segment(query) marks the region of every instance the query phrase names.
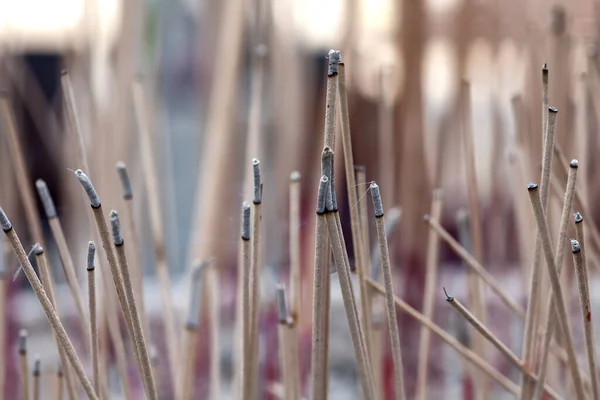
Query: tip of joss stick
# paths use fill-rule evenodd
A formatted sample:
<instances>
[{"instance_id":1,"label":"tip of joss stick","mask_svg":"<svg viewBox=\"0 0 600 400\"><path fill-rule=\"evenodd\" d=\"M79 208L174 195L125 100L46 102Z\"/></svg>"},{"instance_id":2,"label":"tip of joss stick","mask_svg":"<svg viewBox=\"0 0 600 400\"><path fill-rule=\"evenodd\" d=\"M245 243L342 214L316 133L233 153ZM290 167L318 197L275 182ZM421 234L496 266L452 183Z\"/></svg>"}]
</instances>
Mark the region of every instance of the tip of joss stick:
<instances>
[{"instance_id":1,"label":"tip of joss stick","mask_svg":"<svg viewBox=\"0 0 600 400\"><path fill-rule=\"evenodd\" d=\"M36 353L34 356L34 362L33 375L35 376L39 376L41 372L41 364L40 355Z\"/></svg>"},{"instance_id":2,"label":"tip of joss stick","mask_svg":"<svg viewBox=\"0 0 600 400\"><path fill-rule=\"evenodd\" d=\"M27 351L27 340L28 334L27 330L23 329L22 328L19 332L18 345L18 353L21 355L25 355Z\"/></svg>"},{"instance_id":3,"label":"tip of joss stick","mask_svg":"<svg viewBox=\"0 0 600 400\"><path fill-rule=\"evenodd\" d=\"M545 74L549 73L548 72L548 68L547 63L544 63L543 65L542 72Z\"/></svg>"},{"instance_id":4,"label":"tip of joss stick","mask_svg":"<svg viewBox=\"0 0 600 400\"><path fill-rule=\"evenodd\" d=\"M63 369L62 364L59 363L57 369L57 374L60 378L61 377L63 376Z\"/></svg>"},{"instance_id":5,"label":"tip of joss stick","mask_svg":"<svg viewBox=\"0 0 600 400\"><path fill-rule=\"evenodd\" d=\"M323 175L320 180L319 185L317 199L317 214L321 214L325 213L327 207L329 188L329 178L325 175Z\"/></svg>"},{"instance_id":6,"label":"tip of joss stick","mask_svg":"<svg viewBox=\"0 0 600 400\"><path fill-rule=\"evenodd\" d=\"M40 255L44 253L44 250L42 246L38 243L37 242L34 246L34 254L36 255Z\"/></svg>"},{"instance_id":7,"label":"tip of joss stick","mask_svg":"<svg viewBox=\"0 0 600 400\"><path fill-rule=\"evenodd\" d=\"M554 114L558 113L558 109L556 107L552 106L551 105L548 109L549 112L552 113L556 113Z\"/></svg>"},{"instance_id":8,"label":"tip of joss stick","mask_svg":"<svg viewBox=\"0 0 600 400\"><path fill-rule=\"evenodd\" d=\"M186 321L186 329L195 330L199 328L200 306L199 300L201 296L201 278L205 269L212 261L211 259L200 262L198 259L194 264L191 274L191 288L190 292L188 313Z\"/></svg>"},{"instance_id":9,"label":"tip of joss stick","mask_svg":"<svg viewBox=\"0 0 600 400\"><path fill-rule=\"evenodd\" d=\"M574 159L570 162L570 168L578 168L578 160Z\"/></svg>"},{"instance_id":10,"label":"tip of joss stick","mask_svg":"<svg viewBox=\"0 0 600 400\"><path fill-rule=\"evenodd\" d=\"M446 301L450 302L454 300L454 297L450 296L444 286L443 289L443 290L446 297Z\"/></svg>"},{"instance_id":11,"label":"tip of joss stick","mask_svg":"<svg viewBox=\"0 0 600 400\"><path fill-rule=\"evenodd\" d=\"M90 201L92 207L97 208L101 205L100 199L89 177L80 169L77 169L74 173L79 180L87 195Z\"/></svg>"},{"instance_id":12,"label":"tip of joss stick","mask_svg":"<svg viewBox=\"0 0 600 400\"><path fill-rule=\"evenodd\" d=\"M57 216L55 205L52 198L46 183L43 179L38 179L36 182L36 188L44 209L47 219L53 218Z\"/></svg>"},{"instance_id":13,"label":"tip of joss stick","mask_svg":"<svg viewBox=\"0 0 600 400\"><path fill-rule=\"evenodd\" d=\"M456 221L459 223L464 223L468 218L468 212L466 208L462 207L456 212Z\"/></svg>"},{"instance_id":14,"label":"tip of joss stick","mask_svg":"<svg viewBox=\"0 0 600 400\"><path fill-rule=\"evenodd\" d=\"M575 212L573 215L575 223L577 224L583 222L583 218L580 212Z\"/></svg>"},{"instance_id":15,"label":"tip of joss stick","mask_svg":"<svg viewBox=\"0 0 600 400\"><path fill-rule=\"evenodd\" d=\"M377 217L381 217L384 215L383 208L379 186L374 182L372 182L369 187L371 192L374 209L375 215Z\"/></svg>"},{"instance_id":16,"label":"tip of joss stick","mask_svg":"<svg viewBox=\"0 0 600 400\"><path fill-rule=\"evenodd\" d=\"M301 180L301 176L300 172L296 171L293 171L290 175L290 180L293 182L299 182Z\"/></svg>"},{"instance_id":17,"label":"tip of joss stick","mask_svg":"<svg viewBox=\"0 0 600 400\"><path fill-rule=\"evenodd\" d=\"M288 322L288 312L286 298L286 292L284 284L276 284L276 297L279 323L284 324Z\"/></svg>"},{"instance_id":18,"label":"tip of joss stick","mask_svg":"<svg viewBox=\"0 0 600 400\"><path fill-rule=\"evenodd\" d=\"M259 44L254 48L254 53L256 56L261 58L266 57L269 51L269 49L267 45L263 43Z\"/></svg>"},{"instance_id":19,"label":"tip of joss stick","mask_svg":"<svg viewBox=\"0 0 600 400\"><path fill-rule=\"evenodd\" d=\"M439 188L437 188L433 190L432 195L433 199L439 200L440 199L443 197L443 189Z\"/></svg>"},{"instance_id":20,"label":"tip of joss stick","mask_svg":"<svg viewBox=\"0 0 600 400\"><path fill-rule=\"evenodd\" d=\"M123 240L119 217L117 211L115 210L111 210L110 213L110 221L112 229L112 233L114 242L114 244L118 246L123 244Z\"/></svg>"},{"instance_id":21,"label":"tip of joss stick","mask_svg":"<svg viewBox=\"0 0 600 400\"><path fill-rule=\"evenodd\" d=\"M241 232L241 236L243 240L250 240L250 205L248 202L244 201L242 205L242 217Z\"/></svg>"},{"instance_id":22,"label":"tip of joss stick","mask_svg":"<svg viewBox=\"0 0 600 400\"><path fill-rule=\"evenodd\" d=\"M253 195L253 204L260 204L262 200L262 185L260 167L260 161L255 158L252 160L254 188Z\"/></svg>"},{"instance_id":23,"label":"tip of joss stick","mask_svg":"<svg viewBox=\"0 0 600 400\"><path fill-rule=\"evenodd\" d=\"M581 251L581 249L580 245L578 241L574 239L572 239L571 242L571 248L573 253L577 253Z\"/></svg>"},{"instance_id":24,"label":"tip of joss stick","mask_svg":"<svg viewBox=\"0 0 600 400\"><path fill-rule=\"evenodd\" d=\"M527 187L528 192L529 191L536 190L538 187L538 185L534 183L529 183Z\"/></svg>"},{"instance_id":25,"label":"tip of joss stick","mask_svg":"<svg viewBox=\"0 0 600 400\"><path fill-rule=\"evenodd\" d=\"M332 149L327 145L322 151L321 164L321 174L327 176L329 180L329 193L327 194L326 209L328 211L337 211L337 203L335 190L334 167L334 153Z\"/></svg>"},{"instance_id":26,"label":"tip of joss stick","mask_svg":"<svg viewBox=\"0 0 600 400\"><path fill-rule=\"evenodd\" d=\"M427 223L431 220L431 218L429 214L425 214L423 217L423 221Z\"/></svg>"},{"instance_id":27,"label":"tip of joss stick","mask_svg":"<svg viewBox=\"0 0 600 400\"><path fill-rule=\"evenodd\" d=\"M95 270L94 261L96 249L96 246L94 241L90 241L88 242L87 263L87 270L90 271Z\"/></svg>"},{"instance_id":28,"label":"tip of joss stick","mask_svg":"<svg viewBox=\"0 0 600 400\"><path fill-rule=\"evenodd\" d=\"M339 63L341 62L341 55L339 51L333 49L329 51L328 56L328 76L332 76L337 75Z\"/></svg>"},{"instance_id":29,"label":"tip of joss stick","mask_svg":"<svg viewBox=\"0 0 600 400\"><path fill-rule=\"evenodd\" d=\"M0 208L0 227L1 225L3 231L6 232L10 231L12 229L12 225L10 221L5 213L1 207Z\"/></svg>"},{"instance_id":30,"label":"tip of joss stick","mask_svg":"<svg viewBox=\"0 0 600 400\"><path fill-rule=\"evenodd\" d=\"M120 160L116 165L117 172L119 176L121 183L123 194L124 199L128 200L132 198L133 196L131 183L126 164Z\"/></svg>"},{"instance_id":31,"label":"tip of joss stick","mask_svg":"<svg viewBox=\"0 0 600 400\"><path fill-rule=\"evenodd\" d=\"M365 173L366 171L366 167L363 165L354 165L354 171L357 172Z\"/></svg>"},{"instance_id":32,"label":"tip of joss stick","mask_svg":"<svg viewBox=\"0 0 600 400\"><path fill-rule=\"evenodd\" d=\"M61 69L60 76L64 76L68 75L68 71L65 69L63 69L62 71Z\"/></svg>"}]
</instances>

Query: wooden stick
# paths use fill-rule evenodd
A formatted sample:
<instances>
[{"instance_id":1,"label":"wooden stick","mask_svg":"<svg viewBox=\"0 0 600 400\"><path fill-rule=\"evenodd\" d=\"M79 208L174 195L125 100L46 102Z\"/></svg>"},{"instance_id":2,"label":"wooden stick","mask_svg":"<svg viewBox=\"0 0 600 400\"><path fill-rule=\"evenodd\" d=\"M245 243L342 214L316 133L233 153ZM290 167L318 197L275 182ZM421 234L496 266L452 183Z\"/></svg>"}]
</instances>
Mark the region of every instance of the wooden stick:
<instances>
[{"instance_id":1,"label":"wooden stick","mask_svg":"<svg viewBox=\"0 0 600 400\"><path fill-rule=\"evenodd\" d=\"M88 289L89 316L90 329L90 342L94 388L98 394L100 389L98 347L97 315L96 308L96 290L95 271L94 260L96 248L94 241L88 242L87 265Z\"/></svg>"},{"instance_id":2,"label":"wooden stick","mask_svg":"<svg viewBox=\"0 0 600 400\"><path fill-rule=\"evenodd\" d=\"M62 400L63 398L63 371L62 366L63 365L59 364L57 370L56 379L56 383L54 395L54 400Z\"/></svg>"},{"instance_id":3,"label":"wooden stick","mask_svg":"<svg viewBox=\"0 0 600 400\"><path fill-rule=\"evenodd\" d=\"M163 221L161 217L160 194L157 179L156 163L154 159L150 133L147 123L148 123L147 111L144 100L143 88L140 82L136 81L133 85L134 108L139 132L142 160L150 217L156 262L156 270L160 284L161 297L163 308L163 316L166 335L167 350L170 367L171 379L174 385L177 381L177 368L179 358L177 354L177 338L175 318L171 292L171 281L169 273L169 267L166 260L165 243Z\"/></svg>"},{"instance_id":4,"label":"wooden stick","mask_svg":"<svg viewBox=\"0 0 600 400\"><path fill-rule=\"evenodd\" d=\"M241 337L242 361L240 371L241 393L243 397L246 394L250 394L251 386L251 338L251 296L250 292L251 260L251 208L248 202L244 202L242 206L241 237L242 247L239 272L241 272L240 280L240 284L242 288L241 333Z\"/></svg>"},{"instance_id":5,"label":"wooden stick","mask_svg":"<svg viewBox=\"0 0 600 400\"><path fill-rule=\"evenodd\" d=\"M32 376L33 374L33 400L40 400L40 379L41 371L40 358L39 354L36 354L34 358L34 366Z\"/></svg>"},{"instance_id":6,"label":"wooden stick","mask_svg":"<svg viewBox=\"0 0 600 400\"><path fill-rule=\"evenodd\" d=\"M537 311L539 302L542 273L542 245L539 233L536 238L530 282L529 295L525 325L525 331L523 341L522 358L529 368L533 367L535 348L535 335L537 323ZM548 109L548 115L546 127L544 134L544 144L541 183L542 194L541 195L542 209L546 210L549 189L551 172L553 149L555 141L555 130L558 110L552 107ZM528 400L532 394L533 384L526 376L522 376L521 387L523 387L521 395L521 400Z\"/></svg>"},{"instance_id":7,"label":"wooden stick","mask_svg":"<svg viewBox=\"0 0 600 400\"><path fill-rule=\"evenodd\" d=\"M290 231L289 235L290 255L290 272L289 277L290 299L290 315L293 323L289 325L289 333L288 331L291 362L289 374L293 377L293 382L298 383L295 387L297 389L293 394L294 399L300 399L300 384L301 380L299 352L300 344L300 328L302 325L301 307L302 293L300 263L300 251L301 245L300 241L301 197L300 189L301 189L300 181L301 177L299 172L295 171L290 175L290 206L289 217Z\"/></svg>"},{"instance_id":8,"label":"wooden stick","mask_svg":"<svg viewBox=\"0 0 600 400\"><path fill-rule=\"evenodd\" d=\"M460 354L466 360L484 373L490 378L494 380L511 393L519 395L519 387L510 380L495 369L486 361L471 350L466 347L440 327L427 318L408 304L398 297L394 295L394 300L397 307L405 312L429 329ZM368 282L374 289L382 295L385 295L385 287L369 278Z\"/></svg>"},{"instance_id":9,"label":"wooden stick","mask_svg":"<svg viewBox=\"0 0 600 400\"><path fill-rule=\"evenodd\" d=\"M276 288L276 300L278 308L278 316L279 322L278 326L279 348L281 375L281 381L283 382L285 399L295 400L299 400L299 380L293 375L294 369L292 364L293 360L293 356L291 353L292 347L290 346L291 332L290 328L293 323L288 312L285 291L285 287L279 283Z\"/></svg>"},{"instance_id":10,"label":"wooden stick","mask_svg":"<svg viewBox=\"0 0 600 400\"><path fill-rule=\"evenodd\" d=\"M571 242L575 272L577 280L584 330L588 362L590 372L592 389L592 398L596 399L600 398L598 379L595 339L590 300L589 287L589 283L587 273L587 267L584 261L583 252L578 241L573 239Z\"/></svg>"},{"instance_id":11,"label":"wooden stick","mask_svg":"<svg viewBox=\"0 0 600 400\"><path fill-rule=\"evenodd\" d=\"M556 251L555 258L556 265L558 269L558 276L560 277L562 270L566 244L568 223L572 208L574 193L576 187L578 167L578 160L571 160L570 167L567 183L567 187L565 192ZM542 360L540 366L540 378L535 386L534 395L535 400L541 399L543 392L541 388L545 381L548 361L549 347L556 325L556 319L552 317L552 313L555 309L554 298L551 291L548 296L548 298L545 318L546 324L542 350Z\"/></svg>"},{"instance_id":12,"label":"wooden stick","mask_svg":"<svg viewBox=\"0 0 600 400\"><path fill-rule=\"evenodd\" d=\"M88 162L86 149L83 137L83 133L78 116L79 115L76 107L74 93L70 77L67 71L62 71L61 76L61 87L62 87L64 103L66 110L68 124L71 132L76 138L78 146L78 161L86 171L90 171Z\"/></svg>"},{"instance_id":13,"label":"wooden stick","mask_svg":"<svg viewBox=\"0 0 600 400\"><path fill-rule=\"evenodd\" d=\"M86 337L90 337L89 327L86 323L87 319L76 273L74 265L65 237L60 220L58 217L54 203L45 181L38 179L36 182L37 191L42 204L52 232L53 237L57 245L60 257L67 282L75 303L75 307L82 332ZM85 343L86 350L90 349L88 341Z\"/></svg>"},{"instance_id":14,"label":"wooden stick","mask_svg":"<svg viewBox=\"0 0 600 400\"><path fill-rule=\"evenodd\" d=\"M432 321L435 301L434 291L437 284L439 249L439 237L435 230L431 229L429 231L427 255L426 278L424 294L423 314ZM417 371L417 398L422 400L426 399L428 363L430 344L430 330L422 325L419 343L418 370ZM441 217L443 200L441 188L433 191L433 199L431 207L431 215L434 220L439 221Z\"/></svg>"},{"instance_id":15,"label":"wooden stick","mask_svg":"<svg viewBox=\"0 0 600 400\"><path fill-rule=\"evenodd\" d=\"M125 295L133 328L133 338L141 366L142 377L146 391L146 395L152 400L157 400L158 396L155 385L148 351L141 322L137 308L135 297L129 271L125 248L125 242L122 235L118 213L114 210L110 211L110 220L112 228L113 238L117 259L120 267Z\"/></svg>"},{"instance_id":16,"label":"wooden stick","mask_svg":"<svg viewBox=\"0 0 600 400\"><path fill-rule=\"evenodd\" d=\"M208 289L207 292L207 298L209 306L209 321L211 333L210 362L210 382L211 380L210 398L214 400L221 400L221 389L222 385L221 378L221 369L220 365L221 357L220 344L221 340L220 323L220 301L221 297L219 277L219 272L216 268L215 264L211 262L207 270L206 284Z\"/></svg>"},{"instance_id":17,"label":"wooden stick","mask_svg":"<svg viewBox=\"0 0 600 400\"><path fill-rule=\"evenodd\" d=\"M380 259L384 277L385 290L385 294L387 305L387 311L389 332L391 343L394 368L396 399L402 400L406 398L404 384L401 347L395 308L393 282L386 234L385 229L385 221L379 186L375 183L371 183L370 188L373 202L377 228L378 238L380 245Z\"/></svg>"},{"instance_id":18,"label":"wooden stick","mask_svg":"<svg viewBox=\"0 0 600 400\"><path fill-rule=\"evenodd\" d=\"M27 339L28 333L25 329L21 329L19 333L18 351L20 363L21 383L21 400L30 400L29 387L29 371L27 353Z\"/></svg>"},{"instance_id":19,"label":"wooden stick","mask_svg":"<svg viewBox=\"0 0 600 400\"><path fill-rule=\"evenodd\" d=\"M35 294L43 308L55 334L66 354L87 395L90 400L97 400L98 398L89 379L86 375L82 364L65 330L40 281L37 276L17 235L4 211L0 207L0 225L5 233L18 260Z\"/></svg>"},{"instance_id":20,"label":"wooden stick","mask_svg":"<svg viewBox=\"0 0 600 400\"><path fill-rule=\"evenodd\" d=\"M519 358L495 335L491 332L489 328L480 321L461 303L454 297L448 295L444 287L444 292L446 296L446 301L455 309L480 333L515 367L520 371L536 381L540 379L530 371L524 367ZM553 399L560 399L560 396L551 388L547 385L544 385L545 392Z\"/></svg>"},{"instance_id":21,"label":"wooden stick","mask_svg":"<svg viewBox=\"0 0 600 400\"><path fill-rule=\"evenodd\" d=\"M545 217L541 199L537 184L529 184L528 189L532 206L538 227L538 232L542 242L547 268L555 298L556 309L559 326L565 339L565 343L568 359L569 368L570 367L577 398L584 399L584 394L581 377L578 366L572 337L568 323L568 319L557 269L552 251L552 244L547 221Z\"/></svg>"},{"instance_id":22,"label":"wooden stick","mask_svg":"<svg viewBox=\"0 0 600 400\"><path fill-rule=\"evenodd\" d=\"M333 150L335 147L335 133L336 121L338 81L339 65L341 61L341 56L339 51L331 49L328 54L328 71L327 76L326 99L325 125L324 130L324 147L329 147Z\"/></svg>"},{"instance_id":23,"label":"wooden stick","mask_svg":"<svg viewBox=\"0 0 600 400\"><path fill-rule=\"evenodd\" d=\"M326 297L328 293L325 286L325 280L324 276L330 273L326 267L325 254L329 254L329 249L326 245L327 231L327 223L325 215L326 206L326 202L329 192L329 181L328 177L324 175L320 180L317 199L317 212L315 228L315 239L313 293L312 332L312 339L310 389L311 393L310 398L316 400L326 400L326 396L328 383L325 372L326 366L324 359L327 358L326 349L326 342L327 336L325 331L326 327L325 317L326 313L325 308L328 304Z\"/></svg>"}]
</instances>

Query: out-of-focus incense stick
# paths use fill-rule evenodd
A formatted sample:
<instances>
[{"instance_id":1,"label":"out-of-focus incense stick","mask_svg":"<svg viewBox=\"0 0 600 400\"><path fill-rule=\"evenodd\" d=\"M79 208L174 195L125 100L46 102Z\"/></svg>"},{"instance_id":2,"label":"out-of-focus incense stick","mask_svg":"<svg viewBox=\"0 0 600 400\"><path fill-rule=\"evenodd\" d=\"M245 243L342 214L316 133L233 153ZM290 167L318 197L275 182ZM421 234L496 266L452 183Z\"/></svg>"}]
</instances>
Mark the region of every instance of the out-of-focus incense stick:
<instances>
[{"instance_id":1,"label":"out-of-focus incense stick","mask_svg":"<svg viewBox=\"0 0 600 400\"><path fill-rule=\"evenodd\" d=\"M29 383L29 373L27 347L27 342L28 332L23 329L19 333L18 351L19 357L20 366L21 382L21 400L30 400Z\"/></svg>"}]
</instances>

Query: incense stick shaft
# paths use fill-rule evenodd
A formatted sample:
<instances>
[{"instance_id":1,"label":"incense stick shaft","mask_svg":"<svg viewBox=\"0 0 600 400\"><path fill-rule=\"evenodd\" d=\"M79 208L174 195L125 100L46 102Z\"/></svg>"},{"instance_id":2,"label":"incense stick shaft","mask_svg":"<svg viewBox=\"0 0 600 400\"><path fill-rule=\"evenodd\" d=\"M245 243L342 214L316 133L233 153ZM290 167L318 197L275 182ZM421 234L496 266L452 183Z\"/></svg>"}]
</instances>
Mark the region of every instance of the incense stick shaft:
<instances>
[{"instance_id":1,"label":"incense stick shaft","mask_svg":"<svg viewBox=\"0 0 600 400\"><path fill-rule=\"evenodd\" d=\"M90 329L91 335L90 335L93 378L94 389L99 393L100 389L98 354L98 338L96 320L97 322L96 305L96 290L95 273L94 269L88 269L88 291L89 313Z\"/></svg>"}]
</instances>

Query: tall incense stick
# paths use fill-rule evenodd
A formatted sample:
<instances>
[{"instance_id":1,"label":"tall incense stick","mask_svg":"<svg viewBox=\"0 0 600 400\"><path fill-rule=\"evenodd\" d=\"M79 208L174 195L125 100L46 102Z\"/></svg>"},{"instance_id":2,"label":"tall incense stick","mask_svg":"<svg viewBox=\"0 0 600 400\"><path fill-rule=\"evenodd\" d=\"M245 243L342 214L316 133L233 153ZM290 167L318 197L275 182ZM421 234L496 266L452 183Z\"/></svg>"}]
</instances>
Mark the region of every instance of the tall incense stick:
<instances>
[{"instance_id":1,"label":"tall incense stick","mask_svg":"<svg viewBox=\"0 0 600 400\"><path fill-rule=\"evenodd\" d=\"M59 364L57 369L56 378L56 385L54 395L54 400L62 400L63 398L63 371L62 366L63 365ZM74 397L70 397L71 400L74 400Z\"/></svg>"},{"instance_id":2,"label":"tall incense stick","mask_svg":"<svg viewBox=\"0 0 600 400\"><path fill-rule=\"evenodd\" d=\"M19 331L18 351L20 363L21 385L21 400L30 400L29 383L29 372L27 352L27 342L28 332L23 329Z\"/></svg>"},{"instance_id":3,"label":"tall incense stick","mask_svg":"<svg viewBox=\"0 0 600 400\"><path fill-rule=\"evenodd\" d=\"M91 333L90 338L91 357L92 361L93 379L94 387L97 393L99 393L100 383L100 377L98 351L97 313L96 302L96 290L95 269L94 260L96 248L94 241L88 242L87 265L88 289L89 316L90 330Z\"/></svg>"},{"instance_id":4,"label":"tall incense stick","mask_svg":"<svg viewBox=\"0 0 600 400\"><path fill-rule=\"evenodd\" d=\"M241 380L241 394L249 394L251 389L251 372L250 368L251 356L251 312L250 308L251 302L250 286L251 264L251 206L245 201L242 206L241 233L242 248L239 272L241 272L241 276L238 283L242 285L241 334L242 361L240 370Z\"/></svg>"},{"instance_id":5,"label":"tall incense stick","mask_svg":"<svg viewBox=\"0 0 600 400\"><path fill-rule=\"evenodd\" d=\"M41 366L40 355L36 354L34 358L34 366L32 374L33 376L33 400L40 400L40 384Z\"/></svg>"},{"instance_id":6,"label":"tall incense stick","mask_svg":"<svg viewBox=\"0 0 600 400\"><path fill-rule=\"evenodd\" d=\"M284 388L284 399L299 400L298 378L294 376L293 357L291 353L292 348L289 343L291 338L290 334L291 332L290 328L293 323L290 317L287 305L285 290L284 285L278 284L276 288L276 301L278 309L278 329L281 377Z\"/></svg>"},{"instance_id":7,"label":"tall incense stick","mask_svg":"<svg viewBox=\"0 0 600 400\"><path fill-rule=\"evenodd\" d=\"M301 309L300 307L302 294L300 263L300 251L301 245L300 241L301 199L301 185L300 181L301 177L299 172L295 171L290 174L290 187L289 191L290 195L289 226L290 264L289 282L290 294L290 314L293 322L289 327L289 342L291 358L289 375L292 375L295 382L299 383L301 379L300 370L299 349L300 345ZM299 398L300 394L300 385L295 386L298 390L293 393L293 398Z\"/></svg>"}]
</instances>

